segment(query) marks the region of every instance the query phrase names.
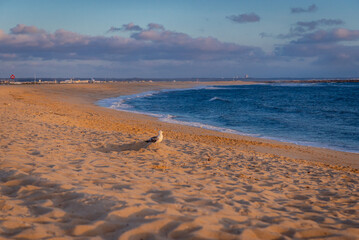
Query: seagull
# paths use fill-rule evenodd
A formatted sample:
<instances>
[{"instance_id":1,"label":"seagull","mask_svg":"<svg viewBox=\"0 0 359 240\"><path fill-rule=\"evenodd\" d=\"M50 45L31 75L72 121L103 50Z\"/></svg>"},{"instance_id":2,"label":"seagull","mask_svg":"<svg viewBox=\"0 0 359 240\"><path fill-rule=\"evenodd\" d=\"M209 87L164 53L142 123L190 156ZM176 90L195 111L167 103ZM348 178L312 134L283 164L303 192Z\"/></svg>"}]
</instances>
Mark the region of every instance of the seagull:
<instances>
[{"instance_id":1,"label":"seagull","mask_svg":"<svg viewBox=\"0 0 359 240\"><path fill-rule=\"evenodd\" d=\"M161 130L160 129L158 136L151 137L151 138L145 141L145 142L152 143L160 143L163 139L163 135Z\"/></svg>"}]
</instances>

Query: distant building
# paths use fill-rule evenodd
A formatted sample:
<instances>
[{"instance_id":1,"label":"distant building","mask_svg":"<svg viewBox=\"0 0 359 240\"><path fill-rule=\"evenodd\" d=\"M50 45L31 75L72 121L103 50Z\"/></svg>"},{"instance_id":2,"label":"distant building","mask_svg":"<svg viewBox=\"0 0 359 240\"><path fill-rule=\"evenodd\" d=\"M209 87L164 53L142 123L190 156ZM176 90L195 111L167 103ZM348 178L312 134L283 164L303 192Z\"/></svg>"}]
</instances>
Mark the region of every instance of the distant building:
<instances>
[{"instance_id":1,"label":"distant building","mask_svg":"<svg viewBox=\"0 0 359 240\"><path fill-rule=\"evenodd\" d=\"M68 84L69 83L73 83L73 79L67 79L63 81L60 83Z\"/></svg>"},{"instance_id":2,"label":"distant building","mask_svg":"<svg viewBox=\"0 0 359 240\"><path fill-rule=\"evenodd\" d=\"M90 83L90 80L75 80L77 81L73 81L73 83Z\"/></svg>"}]
</instances>

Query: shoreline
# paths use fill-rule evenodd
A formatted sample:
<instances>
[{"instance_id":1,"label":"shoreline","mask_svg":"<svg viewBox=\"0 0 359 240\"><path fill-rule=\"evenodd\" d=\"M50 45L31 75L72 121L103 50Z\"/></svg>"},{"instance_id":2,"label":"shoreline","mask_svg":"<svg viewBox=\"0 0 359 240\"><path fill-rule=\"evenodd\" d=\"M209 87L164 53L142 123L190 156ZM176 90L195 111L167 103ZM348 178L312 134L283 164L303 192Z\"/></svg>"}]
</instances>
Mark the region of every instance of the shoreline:
<instances>
[{"instance_id":1,"label":"shoreline","mask_svg":"<svg viewBox=\"0 0 359 240\"><path fill-rule=\"evenodd\" d=\"M161 122L153 117L110 109L94 105L96 101L104 98L159 89L194 86L199 83L137 83L46 85L0 86L0 238L31 239L71 239L75 238L128 239L314 239L326 238L358 239L359 230L359 184L358 154L341 152L207 130ZM164 140L159 144L148 144L144 141L157 134L160 129L164 132Z\"/></svg>"},{"instance_id":2,"label":"shoreline","mask_svg":"<svg viewBox=\"0 0 359 240\"><path fill-rule=\"evenodd\" d=\"M50 94L55 93L60 95L58 100L67 104L80 105L84 106L89 104L97 108L102 108L112 112L121 112L126 114L132 119L136 119L136 122L142 122L138 125L143 125L143 117L145 122L149 121L152 125L168 127L170 133L174 131L172 124L180 131L175 131L178 135L182 135L180 139L186 138L188 133L199 135L207 134L210 136L223 138L225 144L233 145L234 140L246 146L243 148L264 153L273 154L288 158L311 163L316 164L332 165L333 168L352 168L352 171L359 172L359 168L358 153L347 152L330 149L311 146L300 145L293 143L263 138L221 132L194 127L170 123L162 122L155 117L139 113L131 113L103 107L96 105L96 102L103 99L117 97L123 95L128 95L139 94L148 91L157 91L167 89L181 89L197 87L208 85L238 85L257 84L257 82L230 81L208 82L186 82L126 82L99 84L73 84L58 86L60 85L43 85L46 94ZM27 85L23 87L36 88L40 85ZM69 100L63 99L61 94L64 94ZM104 87L104 90L100 90L99 86ZM78 96L81 92L85 95ZM61 89L61 91L56 91L56 89ZM154 133L157 131L149 130ZM21 86L13 86L16 88ZM207 138L204 142L208 142ZM126 86L126 89L121 88ZM71 103L70 99L74 100Z\"/></svg>"},{"instance_id":3,"label":"shoreline","mask_svg":"<svg viewBox=\"0 0 359 240\"><path fill-rule=\"evenodd\" d=\"M127 104L122 104L127 100L135 98L140 98L156 94L163 92L180 91L202 89L204 89L208 87L212 87L212 85L201 85L193 87L174 89L163 89L156 91L151 90L144 92L128 95L123 95L116 97L102 99L93 103L98 106L125 112L149 116L156 118L158 121L167 123L187 126L205 129L222 133L226 133L233 134L246 137L247 136L256 138L261 139L265 139L283 143L286 144L292 144L305 147L312 147L342 152L350 153L359 154L359 150L355 151L344 149L337 147L333 147L329 146L325 143L310 142L306 144L302 141L298 141L275 137L267 136L256 136L260 134L251 133L247 133L241 132L237 130L213 125L209 125L205 123L189 121L182 121L171 118L167 118L168 114L160 113L154 113L142 111L138 111L134 109L128 109ZM118 107L111 106L107 106L114 99L120 102ZM120 105L124 105L126 107L121 107ZM297 83L296 81L292 81L293 83ZM221 82L215 82L219 84ZM253 84L258 84L256 83L250 83Z\"/></svg>"}]
</instances>

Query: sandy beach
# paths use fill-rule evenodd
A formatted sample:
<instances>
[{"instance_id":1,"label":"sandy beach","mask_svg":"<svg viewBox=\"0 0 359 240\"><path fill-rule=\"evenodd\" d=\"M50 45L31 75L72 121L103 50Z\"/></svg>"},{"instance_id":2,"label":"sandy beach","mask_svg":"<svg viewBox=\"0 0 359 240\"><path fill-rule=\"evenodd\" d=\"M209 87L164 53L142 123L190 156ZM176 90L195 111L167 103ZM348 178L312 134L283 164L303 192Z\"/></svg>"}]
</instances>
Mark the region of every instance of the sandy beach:
<instances>
[{"instance_id":1,"label":"sandy beach","mask_svg":"<svg viewBox=\"0 0 359 240\"><path fill-rule=\"evenodd\" d=\"M95 102L101 99L161 89L193 87L197 85L251 84L238 82L199 83L193 82L171 82L149 83L132 82L128 83L88 84L56 84L0 86L0 239L200 239L359 239L359 154L302 146L270 140L224 133L161 122L152 117L108 109L96 106ZM160 130L164 131L164 141L159 144L148 144L143 142Z\"/></svg>"}]
</instances>

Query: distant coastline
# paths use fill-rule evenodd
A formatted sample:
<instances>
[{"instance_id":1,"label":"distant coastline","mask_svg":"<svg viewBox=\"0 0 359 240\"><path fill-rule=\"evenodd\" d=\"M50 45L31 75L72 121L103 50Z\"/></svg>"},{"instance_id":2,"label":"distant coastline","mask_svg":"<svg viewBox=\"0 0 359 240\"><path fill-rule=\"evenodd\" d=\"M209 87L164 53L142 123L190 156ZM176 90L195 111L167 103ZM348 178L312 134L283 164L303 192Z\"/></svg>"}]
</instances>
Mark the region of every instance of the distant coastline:
<instances>
[{"instance_id":1,"label":"distant coastline","mask_svg":"<svg viewBox=\"0 0 359 240\"><path fill-rule=\"evenodd\" d=\"M17 78L13 80L9 78L0 78L0 85L8 85L31 84L85 84L102 83L125 82L174 82L178 81L185 82L214 82L241 81L245 82L268 83L328 83L355 82L359 82L359 78L95 78L97 79L91 78L40 78L36 79L32 78Z\"/></svg>"}]
</instances>

